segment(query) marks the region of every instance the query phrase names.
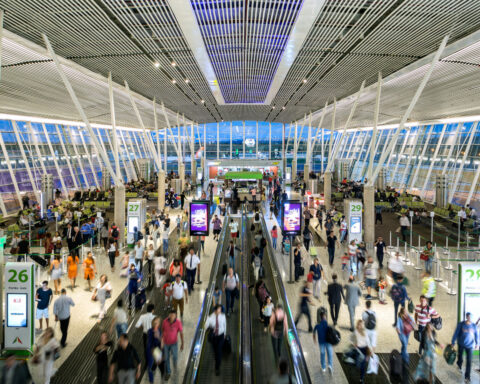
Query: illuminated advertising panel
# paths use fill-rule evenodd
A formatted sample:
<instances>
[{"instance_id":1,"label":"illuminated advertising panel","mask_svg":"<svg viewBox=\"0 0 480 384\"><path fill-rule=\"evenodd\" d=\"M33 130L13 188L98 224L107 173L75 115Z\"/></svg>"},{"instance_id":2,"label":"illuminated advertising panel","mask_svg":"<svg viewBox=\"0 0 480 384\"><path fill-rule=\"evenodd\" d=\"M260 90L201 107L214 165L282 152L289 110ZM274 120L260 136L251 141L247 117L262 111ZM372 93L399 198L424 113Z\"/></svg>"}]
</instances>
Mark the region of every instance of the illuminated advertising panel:
<instances>
[{"instance_id":1,"label":"illuminated advertising panel","mask_svg":"<svg viewBox=\"0 0 480 384\"><path fill-rule=\"evenodd\" d=\"M301 202L297 201L285 201L283 205L282 216L282 230L284 235L292 236L296 236L301 234L302 217L302 206Z\"/></svg>"},{"instance_id":2,"label":"illuminated advertising panel","mask_svg":"<svg viewBox=\"0 0 480 384\"><path fill-rule=\"evenodd\" d=\"M190 236L209 236L209 201L192 201L190 204Z\"/></svg>"}]
</instances>

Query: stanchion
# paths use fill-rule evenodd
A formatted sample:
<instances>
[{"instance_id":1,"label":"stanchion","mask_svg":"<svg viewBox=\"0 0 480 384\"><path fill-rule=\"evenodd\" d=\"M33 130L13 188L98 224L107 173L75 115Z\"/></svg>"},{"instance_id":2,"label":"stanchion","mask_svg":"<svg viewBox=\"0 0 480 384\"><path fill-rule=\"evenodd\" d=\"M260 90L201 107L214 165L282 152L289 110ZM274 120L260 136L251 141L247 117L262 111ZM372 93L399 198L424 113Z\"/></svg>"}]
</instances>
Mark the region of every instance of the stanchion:
<instances>
[{"instance_id":1,"label":"stanchion","mask_svg":"<svg viewBox=\"0 0 480 384\"><path fill-rule=\"evenodd\" d=\"M447 290L447 294L452 295L456 295L456 291L453 288L453 270L454 269L450 270L450 274L449 289Z\"/></svg>"},{"instance_id":2,"label":"stanchion","mask_svg":"<svg viewBox=\"0 0 480 384\"><path fill-rule=\"evenodd\" d=\"M405 241L404 246L404 256L402 260L406 263L408 263L409 260L407 256L407 244Z\"/></svg>"},{"instance_id":3,"label":"stanchion","mask_svg":"<svg viewBox=\"0 0 480 384\"><path fill-rule=\"evenodd\" d=\"M467 232L466 237L466 257L469 261L469 255L470 257L469 250L469 236Z\"/></svg>"},{"instance_id":4,"label":"stanchion","mask_svg":"<svg viewBox=\"0 0 480 384\"><path fill-rule=\"evenodd\" d=\"M399 238L397 237L396 252L399 252Z\"/></svg>"},{"instance_id":5,"label":"stanchion","mask_svg":"<svg viewBox=\"0 0 480 384\"><path fill-rule=\"evenodd\" d=\"M420 251L417 250L416 255L416 265L414 267L415 270L422 270L422 266L421 268L420 263L419 255Z\"/></svg>"},{"instance_id":6,"label":"stanchion","mask_svg":"<svg viewBox=\"0 0 480 384\"><path fill-rule=\"evenodd\" d=\"M389 231L389 243L390 247L392 243L392 233L393 232Z\"/></svg>"},{"instance_id":7,"label":"stanchion","mask_svg":"<svg viewBox=\"0 0 480 384\"><path fill-rule=\"evenodd\" d=\"M435 281L440 282L444 280L440 277L440 270L441 262L439 258L438 259L437 251L437 247L435 243L434 248L434 252L436 264L436 276Z\"/></svg>"}]
</instances>

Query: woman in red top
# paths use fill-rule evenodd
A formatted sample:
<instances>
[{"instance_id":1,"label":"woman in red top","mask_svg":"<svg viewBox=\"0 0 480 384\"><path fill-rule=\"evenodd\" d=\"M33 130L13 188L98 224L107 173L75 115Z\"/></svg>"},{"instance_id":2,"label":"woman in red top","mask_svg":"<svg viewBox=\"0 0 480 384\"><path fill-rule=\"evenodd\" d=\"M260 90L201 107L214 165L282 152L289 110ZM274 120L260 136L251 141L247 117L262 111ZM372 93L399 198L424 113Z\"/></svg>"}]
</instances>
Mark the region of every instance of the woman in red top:
<instances>
[{"instance_id":1,"label":"woman in red top","mask_svg":"<svg viewBox=\"0 0 480 384\"><path fill-rule=\"evenodd\" d=\"M276 225L275 224L271 230L272 244L273 242L273 248L276 249L277 245L278 234Z\"/></svg>"}]
</instances>

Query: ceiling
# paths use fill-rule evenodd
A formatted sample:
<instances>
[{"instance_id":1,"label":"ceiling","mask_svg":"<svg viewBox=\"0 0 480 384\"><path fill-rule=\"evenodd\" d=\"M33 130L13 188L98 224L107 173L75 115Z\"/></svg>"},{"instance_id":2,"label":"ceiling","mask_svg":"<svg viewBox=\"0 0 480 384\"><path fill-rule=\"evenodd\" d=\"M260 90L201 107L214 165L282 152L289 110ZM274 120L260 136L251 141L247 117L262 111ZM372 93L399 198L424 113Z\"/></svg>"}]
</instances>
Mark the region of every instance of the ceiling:
<instances>
[{"instance_id":1,"label":"ceiling","mask_svg":"<svg viewBox=\"0 0 480 384\"><path fill-rule=\"evenodd\" d=\"M110 71L116 86L117 119L126 125L138 126L127 96L122 89L125 79L134 93L146 126L153 126L153 110L149 101L154 98L172 111L169 124L176 124L176 112L188 119L201 123L225 120L251 120L291 122L320 109L335 97L339 102L337 114L339 128L348 115L350 99L365 79L367 88L358 107L353 126L371 124L375 91L373 86L380 70L385 78L435 52L444 36L450 34L449 45L480 30L480 1L465 0L151 0L0 0L0 8L5 10L4 29L44 48L42 33L47 35L56 53L80 67L68 66L68 74L90 119L94 122L109 123L108 89L104 80ZM78 116L47 54L15 40L11 34L3 38L2 79L0 86L0 112L18 113L65 118ZM480 86L478 44L466 47L440 62L411 117L416 119L478 113L477 90ZM382 95L381 123L398 122L426 68L419 67L409 74L392 78L386 82ZM196 58L197 47L190 46L191 37L172 7L173 2L188 2L201 36L202 44L210 61L225 103L218 103L201 63ZM271 101L263 105L290 43L297 44L297 53ZM313 2L320 6L310 25L306 25L305 40L291 40L302 11ZM159 114L159 124L166 125L165 119Z\"/></svg>"}]
</instances>

